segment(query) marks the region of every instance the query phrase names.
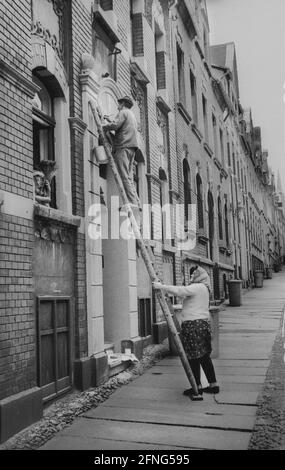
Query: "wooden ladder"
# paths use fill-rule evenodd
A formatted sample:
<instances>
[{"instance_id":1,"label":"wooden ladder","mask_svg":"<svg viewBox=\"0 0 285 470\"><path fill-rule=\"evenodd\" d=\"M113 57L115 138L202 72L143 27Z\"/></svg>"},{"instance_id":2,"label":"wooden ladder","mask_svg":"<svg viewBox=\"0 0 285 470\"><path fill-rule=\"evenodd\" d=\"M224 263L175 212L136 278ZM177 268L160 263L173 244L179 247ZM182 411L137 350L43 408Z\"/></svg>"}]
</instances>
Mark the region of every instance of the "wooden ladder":
<instances>
[{"instance_id":1,"label":"wooden ladder","mask_svg":"<svg viewBox=\"0 0 285 470\"><path fill-rule=\"evenodd\" d=\"M90 101L91 108L102 144L104 147L115 180L123 201L123 204L129 207L128 212L128 217L131 223L132 229L149 275L152 282L160 282L155 269L150 253L150 247L147 241L144 241L131 207L128 203L128 199L119 173L114 159L112 153L110 144L107 139L103 130L101 119L96 107L92 101ZM187 358L173 319L174 317L174 312L168 296L161 290L155 290L157 298L164 315L170 333L172 337L189 382L195 394L198 395L197 385Z\"/></svg>"}]
</instances>

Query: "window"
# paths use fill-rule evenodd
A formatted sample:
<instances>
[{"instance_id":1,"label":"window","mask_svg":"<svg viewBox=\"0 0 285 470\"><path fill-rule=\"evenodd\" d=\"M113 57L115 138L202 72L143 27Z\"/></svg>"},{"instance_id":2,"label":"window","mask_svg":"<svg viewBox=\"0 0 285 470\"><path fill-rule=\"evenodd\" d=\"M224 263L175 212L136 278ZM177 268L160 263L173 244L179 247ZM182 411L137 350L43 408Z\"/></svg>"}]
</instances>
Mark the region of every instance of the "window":
<instances>
[{"instance_id":1,"label":"window","mask_svg":"<svg viewBox=\"0 0 285 470\"><path fill-rule=\"evenodd\" d=\"M170 216L169 209L169 185L165 171L161 167L159 171L160 187L160 205L162 210L161 213L161 227L162 243L164 243L171 238L171 227L169 227Z\"/></svg>"},{"instance_id":2,"label":"window","mask_svg":"<svg viewBox=\"0 0 285 470\"><path fill-rule=\"evenodd\" d=\"M221 160L224 167L224 161L225 157L224 152L224 138L222 129L220 129L220 139L221 155Z\"/></svg>"},{"instance_id":3,"label":"window","mask_svg":"<svg viewBox=\"0 0 285 470\"><path fill-rule=\"evenodd\" d=\"M222 214L221 199L219 195L218 200L218 215L219 233L219 239L222 240L223 238L223 225Z\"/></svg>"},{"instance_id":4,"label":"window","mask_svg":"<svg viewBox=\"0 0 285 470\"><path fill-rule=\"evenodd\" d=\"M183 52L178 44L177 45L177 61L178 79L179 99L179 103L185 104L185 89L184 68L184 56Z\"/></svg>"},{"instance_id":5,"label":"window","mask_svg":"<svg viewBox=\"0 0 285 470\"><path fill-rule=\"evenodd\" d=\"M189 206L191 203L191 189L190 170L189 165L186 158L184 158L183 163L183 172L184 192L184 206L185 220L188 221L189 219Z\"/></svg>"},{"instance_id":6,"label":"window","mask_svg":"<svg viewBox=\"0 0 285 470\"><path fill-rule=\"evenodd\" d=\"M211 192L209 190L208 195L208 213L209 233L209 251L210 259L213 260L213 255L214 253L213 249L214 233L214 202L213 197Z\"/></svg>"},{"instance_id":7,"label":"window","mask_svg":"<svg viewBox=\"0 0 285 470\"><path fill-rule=\"evenodd\" d=\"M196 79L192 71L190 69L190 75L191 95L192 113L192 117L193 119L195 124L198 125L198 115L197 96L197 90Z\"/></svg>"},{"instance_id":8,"label":"window","mask_svg":"<svg viewBox=\"0 0 285 470\"><path fill-rule=\"evenodd\" d=\"M164 35L161 33L157 34L155 34L155 49L156 71L156 75L157 89L166 89L166 65L165 60L166 54L164 48Z\"/></svg>"},{"instance_id":9,"label":"window","mask_svg":"<svg viewBox=\"0 0 285 470\"><path fill-rule=\"evenodd\" d=\"M207 105L207 101L203 94L202 97L202 103L203 111L204 129L204 136L206 141L208 142L208 120Z\"/></svg>"},{"instance_id":10,"label":"window","mask_svg":"<svg viewBox=\"0 0 285 470\"><path fill-rule=\"evenodd\" d=\"M231 143L227 142L227 147L228 161L228 165L230 168L231 164L231 155L230 144Z\"/></svg>"},{"instance_id":11,"label":"window","mask_svg":"<svg viewBox=\"0 0 285 470\"><path fill-rule=\"evenodd\" d=\"M235 159L235 155L234 151L232 155L233 169L234 175L236 175L236 168Z\"/></svg>"},{"instance_id":12,"label":"window","mask_svg":"<svg viewBox=\"0 0 285 470\"><path fill-rule=\"evenodd\" d=\"M144 337L151 335L151 299L149 298L145 298L143 299L138 299L138 309L139 331L139 336Z\"/></svg>"},{"instance_id":13,"label":"window","mask_svg":"<svg viewBox=\"0 0 285 470\"><path fill-rule=\"evenodd\" d=\"M114 9L113 8L113 0L100 0L100 5L102 9L106 11Z\"/></svg>"},{"instance_id":14,"label":"window","mask_svg":"<svg viewBox=\"0 0 285 470\"><path fill-rule=\"evenodd\" d=\"M99 23L95 22L93 29L93 55L95 59L97 68L102 74L102 76L109 76L116 81L116 58L117 56L115 48L115 44L110 37Z\"/></svg>"},{"instance_id":15,"label":"window","mask_svg":"<svg viewBox=\"0 0 285 470\"><path fill-rule=\"evenodd\" d=\"M208 40L207 33L204 27L203 35L204 51L205 59L207 62L209 58L208 49Z\"/></svg>"},{"instance_id":16,"label":"window","mask_svg":"<svg viewBox=\"0 0 285 470\"><path fill-rule=\"evenodd\" d=\"M228 247L229 245L229 229L228 214L227 203L226 203L224 208L225 218L225 231L226 243Z\"/></svg>"},{"instance_id":17,"label":"window","mask_svg":"<svg viewBox=\"0 0 285 470\"><path fill-rule=\"evenodd\" d=\"M214 115L212 115L212 119L213 133L214 146L215 156L217 157L218 150L217 133L217 124L216 119Z\"/></svg>"},{"instance_id":18,"label":"window","mask_svg":"<svg viewBox=\"0 0 285 470\"><path fill-rule=\"evenodd\" d=\"M33 79L34 83L40 87L40 91L35 96L33 102L33 160L34 170L41 171L41 162L46 161L54 161L55 157L54 146L54 132L56 123L54 117L54 104L52 98L44 84L34 74ZM53 178L51 185L51 192L50 196L51 198L50 206L56 209L56 199L55 178Z\"/></svg>"},{"instance_id":19,"label":"window","mask_svg":"<svg viewBox=\"0 0 285 470\"><path fill-rule=\"evenodd\" d=\"M200 229L204 228L204 224L203 207L203 199L202 182L201 178L199 174L197 174L196 178L197 192L197 196L198 216L198 225L199 229Z\"/></svg>"}]
</instances>

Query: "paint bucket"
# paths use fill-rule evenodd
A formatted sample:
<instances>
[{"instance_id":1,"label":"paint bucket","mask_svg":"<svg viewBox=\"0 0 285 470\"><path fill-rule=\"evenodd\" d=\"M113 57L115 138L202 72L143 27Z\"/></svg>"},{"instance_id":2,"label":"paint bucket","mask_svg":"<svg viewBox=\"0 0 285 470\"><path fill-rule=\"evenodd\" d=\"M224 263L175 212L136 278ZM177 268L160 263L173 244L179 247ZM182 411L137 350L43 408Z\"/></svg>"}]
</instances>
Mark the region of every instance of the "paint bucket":
<instances>
[{"instance_id":1,"label":"paint bucket","mask_svg":"<svg viewBox=\"0 0 285 470\"><path fill-rule=\"evenodd\" d=\"M104 146L97 146L99 147L94 147L94 151L95 157L97 161L98 164L106 164L108 163L108 159Z\"/></svg>"}]
</instances>

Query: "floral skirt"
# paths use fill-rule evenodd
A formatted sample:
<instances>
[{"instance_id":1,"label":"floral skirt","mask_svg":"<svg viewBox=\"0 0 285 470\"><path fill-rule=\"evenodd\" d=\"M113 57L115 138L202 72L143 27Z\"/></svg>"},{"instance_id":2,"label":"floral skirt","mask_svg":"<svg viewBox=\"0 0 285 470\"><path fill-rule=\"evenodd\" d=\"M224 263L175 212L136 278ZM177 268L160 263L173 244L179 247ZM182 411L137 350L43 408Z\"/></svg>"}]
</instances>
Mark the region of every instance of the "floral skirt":
<instances>
[{"instance_id":1,"label":"floral skirt","mask_svg":"<svg viewBox=\"0 0 285 470\"><path fill-rule=\"evenodd\" d=\"M206 354L210 354L212 352L211 339L211 327L209 321L200 319L199 320L187 321L183 322L182 324L180 336L182 344L184 348L186 355L189 360L196 359L202 357Z\"/></svg>"}]
</instances>

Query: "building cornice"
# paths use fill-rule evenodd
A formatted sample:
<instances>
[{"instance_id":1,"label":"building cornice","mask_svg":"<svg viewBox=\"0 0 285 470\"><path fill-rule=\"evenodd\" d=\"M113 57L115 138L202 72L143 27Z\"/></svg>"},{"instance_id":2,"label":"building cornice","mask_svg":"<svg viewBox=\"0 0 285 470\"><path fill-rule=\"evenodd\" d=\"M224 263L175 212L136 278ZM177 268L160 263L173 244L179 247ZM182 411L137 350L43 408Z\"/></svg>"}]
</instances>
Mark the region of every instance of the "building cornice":
<instances>
[{"instance_id":1,"label":"building cornice","mask_svg":"<svg viewBox=\"0 0 285 470\"><path fill-rule=\"evenodd\" d=\"M80 118L76 117L71 117L69 118L68 119L69 123L72 130L76 130L82 134L84 134L87 128L87 124Z\"/></svg>"},{"instance_id":2,"label":"building cornice","mask_svg":"<svg viewBox=\"0 0 285 470\"><path fill-rule=\"evenodd\" d=\"M39 87L30 80L23 76L23 74L11 66L1 59L0 60L0 74L4 79L8 81L18 89L25 93L28 97L33 98L38 90L39 92Z\"/></svg>"},{"instance_id":3,"label":"building cornice","mask_svg":"<svg viewBox=\"0 0 285 470\"><path fill-rule=\"evenodd\" d=\"M152 174L148 173L147 172L146 176L149 181L153 181L154 182L160 186L161 184L161 180L156 176Z\"/></svg>"}]
</instances>

